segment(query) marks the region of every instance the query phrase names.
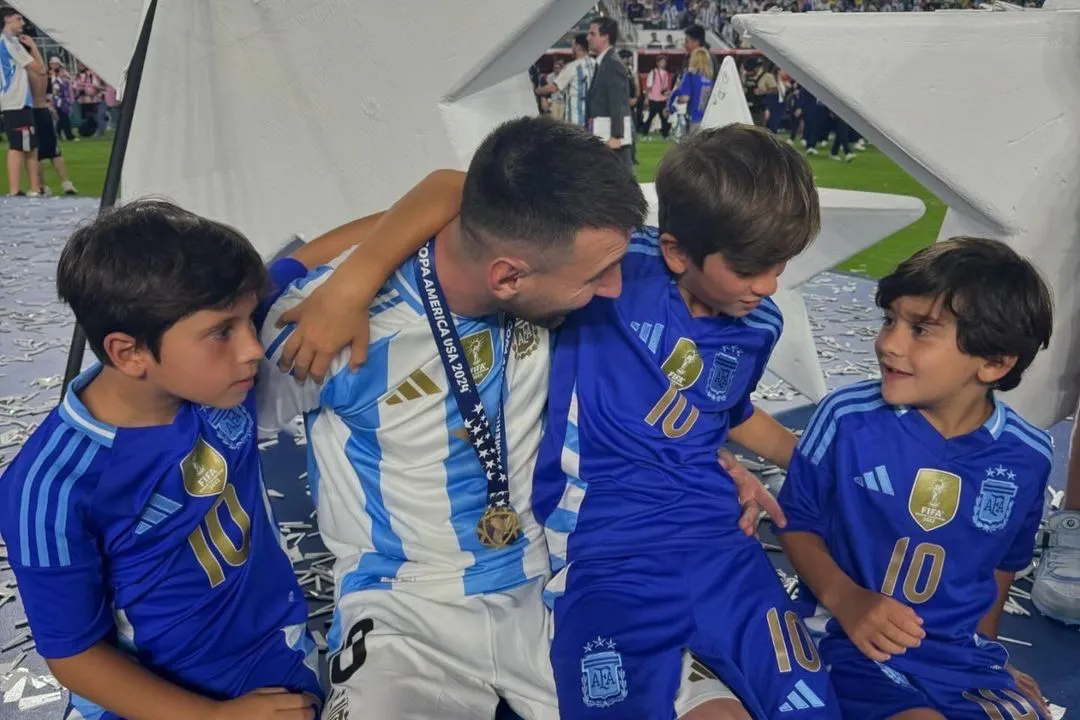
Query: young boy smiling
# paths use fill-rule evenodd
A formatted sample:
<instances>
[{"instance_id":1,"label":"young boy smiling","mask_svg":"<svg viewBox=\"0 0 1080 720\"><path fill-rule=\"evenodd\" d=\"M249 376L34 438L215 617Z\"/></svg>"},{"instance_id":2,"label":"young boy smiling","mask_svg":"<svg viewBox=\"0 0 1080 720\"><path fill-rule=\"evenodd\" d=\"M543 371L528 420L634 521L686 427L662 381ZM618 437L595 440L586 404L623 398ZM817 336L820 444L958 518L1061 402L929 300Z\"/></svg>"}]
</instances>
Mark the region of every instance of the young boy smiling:
<instances>
[{"instance_id":1,"label":"young boy smiling","mask_svg":"<svg viewBox=\"0 0 1080 720\"><path fill-rule=\"evenodd\" d=\"M1006 649L995 641L998 621L1015 573L1030 562L1052 458L1051 439L994 396L996 391L1012 390L1051 335L1052 313L1049 291L1036 269L1002 242L975 238L955 238L920 251L880 282L875 300L885 315L875 346L883 378L839 389L820 404L797 446L780 498L788 523L780 539L811 596L824 607L818 614L826 621L820 647L846 718L909 720L1011 718L1034 720L1046 711L1033 680L1009 667Z\"/></svg>"}]
</instances>

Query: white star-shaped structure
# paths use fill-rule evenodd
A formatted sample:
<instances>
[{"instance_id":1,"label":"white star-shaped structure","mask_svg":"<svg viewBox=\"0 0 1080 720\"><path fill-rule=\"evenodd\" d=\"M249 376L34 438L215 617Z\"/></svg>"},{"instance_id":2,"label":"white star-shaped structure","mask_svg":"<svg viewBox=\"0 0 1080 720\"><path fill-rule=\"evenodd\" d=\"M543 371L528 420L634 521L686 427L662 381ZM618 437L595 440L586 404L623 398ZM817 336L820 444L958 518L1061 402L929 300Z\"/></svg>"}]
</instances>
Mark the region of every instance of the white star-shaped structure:
<instances>
[{"instance_id":1,"label":"white star-shaped structure","mask_svg":"<svg viewBox=\"0 0 1080 720\"><path fill-rule=\"evenodd\" d=\"M481 139L501 121L537 112L526 69L592 7L592 0L441 0L434 2L391 0L184 0L180 2L159 1L124 170L123 197L162 193L190 209L242 228L265 256L271 256L294 231L311 237L364 214L384 209L435 167L464 168ZM16 4L33 21L116 84L135 46L143 4L138 0L16 0Z\"/></svg>"},{"instance_id":2,"label":"white star-shaped structure","mask_svg":"<svg viewBox=\"0 0 1080 720\"><path fill-rule=\"evenodd\" d=\"M784 330L767 368L816 403L828 391L818 357L804 301L797 288L815 275L828 270L865 248L919 219L925 213L925 206L920 199L908 196L818 188L822 217L822 228L819 237L807 251L791 261L781 279L781 287L773 297L784 316ZM730 56L723 61L702 124L704 128L720 127L735 122L750 123L750 113L734 59ZM650 205L650 224L658 224L655 186L646 183L643 188Z\"/></svg>"},{"instance_id":3,"label":"white star-shaped structure","mask_svg":"<svg viewBox=\"0 0 1080 720\"><path fill-rule=\"evenodd\" d=\"M1074 410L1080 381L1080 341L1075 330L1080 312L1080 88L1075 71L1080 53L1080 10L1045 10L1018 12L851 13L767 14L736 17L736 28L750 33L753 43L951 207L941 235L980 234L1004 239L1039 266L1053 289L1055 305L1054 336L1049 350L1040 354L1017 390L1004 395L1027 419L1047 427ZM1002 47L1024 62L1002 61ZM946 73L960 72L961 82L944 82Z\"/></svg>"}]
</instances>

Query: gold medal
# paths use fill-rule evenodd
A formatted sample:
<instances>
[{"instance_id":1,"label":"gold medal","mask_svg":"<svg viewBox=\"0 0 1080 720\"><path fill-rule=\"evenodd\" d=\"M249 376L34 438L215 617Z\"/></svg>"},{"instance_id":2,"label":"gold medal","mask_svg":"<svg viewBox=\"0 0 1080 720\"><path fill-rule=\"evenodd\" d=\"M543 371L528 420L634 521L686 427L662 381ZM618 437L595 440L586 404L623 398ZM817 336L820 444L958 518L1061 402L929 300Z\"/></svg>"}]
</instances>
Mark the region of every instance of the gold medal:
<instances>
[{"instance_id":1,"label":"gold medal","mask_svg":"<svg viewBox=\"0 0 1080 720\"><path fill-rule=\"evenodd\" d=\"M477 535L481 543L486 547L495 549L507 547L517 540L520 534L520 519L514 509L509 506L498 507L489 505L485 510L476 528Z\"/></svg>"}]
</instances>

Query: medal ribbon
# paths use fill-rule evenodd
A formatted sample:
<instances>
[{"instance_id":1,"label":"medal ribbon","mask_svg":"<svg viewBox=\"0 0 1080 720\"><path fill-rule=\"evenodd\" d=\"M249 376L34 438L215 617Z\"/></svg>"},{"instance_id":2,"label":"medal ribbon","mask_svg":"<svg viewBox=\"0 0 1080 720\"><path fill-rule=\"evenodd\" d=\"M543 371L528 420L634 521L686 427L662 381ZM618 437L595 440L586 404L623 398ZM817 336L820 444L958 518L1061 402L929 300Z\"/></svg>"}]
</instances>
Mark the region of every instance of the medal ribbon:
<instances>
[{"instance_id":1,"label":"medal ribbon","mask_svg":"<svg viewBox=\"0 0 1080 720\"><path fill-rule=\"evenodd\" d=\"M510 501L504 416L501 394L496 427L493 433L482 403L479 392L467 362L462 343L446 303L445 296L435 272L433 258L434 240L430 240L417 254L416 280L425 312L454 398L472 446L487 480L487 494L486 511L496 507L512 510ZM503 361L500 370L503 374L503 383L514 334L514 318L506 313L503 330Z\"/></svg>"}]
</instances>

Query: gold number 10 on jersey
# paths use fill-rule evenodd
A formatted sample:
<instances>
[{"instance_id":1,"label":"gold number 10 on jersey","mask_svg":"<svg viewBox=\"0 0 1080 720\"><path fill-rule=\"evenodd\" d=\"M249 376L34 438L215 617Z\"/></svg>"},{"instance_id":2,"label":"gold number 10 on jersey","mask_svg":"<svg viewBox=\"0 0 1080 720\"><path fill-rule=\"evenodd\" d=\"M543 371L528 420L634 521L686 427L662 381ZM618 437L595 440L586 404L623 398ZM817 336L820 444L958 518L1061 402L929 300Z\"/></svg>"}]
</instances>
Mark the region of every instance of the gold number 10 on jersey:
<instances>
[{"instance_id":1,"label":"gold number 10 on jersey","mask_svg":"<svg viewBox=\"0 0 1080 720\"><path fill-rule=\"evenodd\" d=\"M218 555L230 566L239 567L246 562L250 549L249 539L251 523L250 519L240 502L234 486L227 484L204 518L204 522L193 530L188 539L199 563L207 574L211 587L216 587L225 581L223 568L208 543L203 528L204 524ZM220 508L223 504L227 507L229 516L241 533L241 545L237 547L225 531L219 514Z\"/></svg>"},{"instance_id":2,"label":"gold number 10 on jersey","mask_svg":"<svg viewBox=\"0 0 1080 720\"><path fill-rule=\"evenodd\" d=\"M945 549L939 545L928 543L920 543L915 547L903 584L903 595L912 604L921 604L926 602L935 594L940 582L946 555ZM881 589L881 593L890 597L894 596L900 573L905 562L910 541L910 537L902 537L895 544ZM924 567L929 559L930 566L922 590L918 588L919 581L923 574Z\"/></svg>"}]
</instances>

